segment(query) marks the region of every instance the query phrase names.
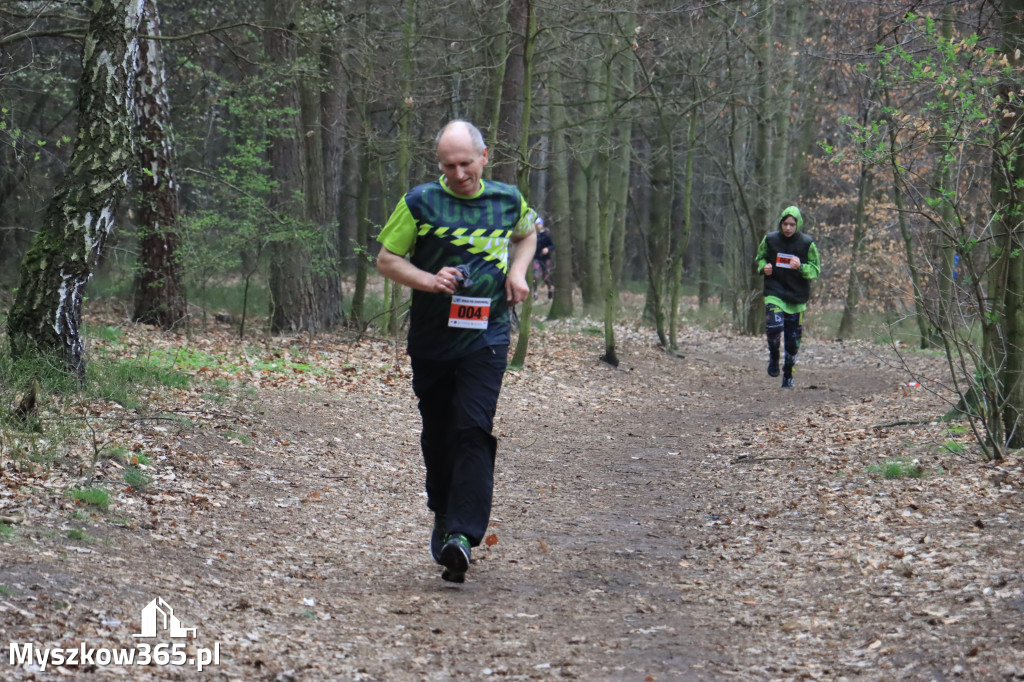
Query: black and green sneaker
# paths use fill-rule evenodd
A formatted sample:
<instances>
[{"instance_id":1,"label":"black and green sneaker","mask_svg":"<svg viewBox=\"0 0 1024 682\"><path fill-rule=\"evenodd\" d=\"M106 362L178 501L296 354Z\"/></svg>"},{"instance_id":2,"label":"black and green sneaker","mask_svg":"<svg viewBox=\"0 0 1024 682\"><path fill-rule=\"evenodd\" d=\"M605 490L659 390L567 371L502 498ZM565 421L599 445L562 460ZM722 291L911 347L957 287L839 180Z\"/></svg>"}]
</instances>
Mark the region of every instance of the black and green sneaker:
<instances>
[{"instance_id":1,"label":"black and green sneaker","mask_svg":"<svg viewBox=\"0 0 1024 682\"><path fill-rule=\"evenodd\" d=\"M434 524L430 541L430 549L432 557L436 563L441 563L440 555L447 533L447 520L445 515L435 512L434 515Z\"/></svg>"},{"instance_id":2,"label":"black and green sneaker","mask_svg":"<svg viewBox=\"0 0 1024 682\"><path fill-rule=\"evenodd\" d=\"M442 580L463 584L470 562L471 549L469 540L465 535L458 533L451 533L446 536L445 542L440 552L440 562L444 569L441 574Z\"/></svg>"}]
</instances>

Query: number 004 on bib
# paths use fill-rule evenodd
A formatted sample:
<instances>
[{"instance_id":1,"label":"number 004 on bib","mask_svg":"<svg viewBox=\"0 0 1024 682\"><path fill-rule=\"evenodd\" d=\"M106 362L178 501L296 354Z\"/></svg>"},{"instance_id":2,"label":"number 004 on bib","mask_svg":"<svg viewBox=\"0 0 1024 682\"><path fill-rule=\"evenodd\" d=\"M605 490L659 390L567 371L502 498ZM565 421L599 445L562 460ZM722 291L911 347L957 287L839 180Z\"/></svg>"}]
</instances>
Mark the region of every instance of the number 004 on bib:
<instances>
[{"instance_id":1,"label":"number 004 on bib","mask_svg":"<svg viewBox=\"0 0 1024 682\"><path fill-rule=\"evenodd\" d=\"M457 296L453 296L448 323L449 327L472 329L487 329L491 300L487 298L477 298Z\"/></svg>"}]
</instances>

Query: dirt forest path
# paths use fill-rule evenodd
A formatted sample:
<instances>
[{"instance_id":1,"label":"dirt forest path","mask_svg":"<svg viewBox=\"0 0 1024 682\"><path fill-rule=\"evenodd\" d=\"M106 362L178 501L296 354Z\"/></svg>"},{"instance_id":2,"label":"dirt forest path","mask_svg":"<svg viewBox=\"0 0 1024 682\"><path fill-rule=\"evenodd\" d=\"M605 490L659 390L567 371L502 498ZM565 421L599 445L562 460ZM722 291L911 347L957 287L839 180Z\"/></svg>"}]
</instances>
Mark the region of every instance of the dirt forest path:
<instances>
[{"instance_id":1,"label":"dirt forest path","mask_svg":"<svg viewBox=\"0 0 1024 682\"><path fill-rule=\"evenodd\" d=\"M881 347L809 342L793 390L781 391L764 373L760 341L697 331L689 332L678 359L631 340L619 370L595 361L594 338L539 336L529 367L508 376L496 423L499 447L491 544L477 548L466 585L443 583L427 549L430 520L424 502L416 409L405 373L391 373L387 396L368 383L364 390L260 388L248 402L174 435L179 444L149 496L125 506L123 527L99 521L88 528L95 540L83 548L46 534L5 543L0 603L5 658L9 641L116 647L132 645L141 607L159 595L199 634L192 646L220 645L221 662L199 673L188 667L67 667L60 671L94 679L419 680L1024 679L1021 470L1009 465L996 484L985 484L990 470L932 447L948 437L939 425L880 426L942 414L942 402L903 385L910 377L888 366ZM912 455L935 476L887 482L865 469L897 453ZM4 662L3 679L59 679L58 673ZM918 358L920 376L937 377L941 369L934 359ZM985 488L965 502L950 497L967 483Z\"/></svg>"}]
</instances>

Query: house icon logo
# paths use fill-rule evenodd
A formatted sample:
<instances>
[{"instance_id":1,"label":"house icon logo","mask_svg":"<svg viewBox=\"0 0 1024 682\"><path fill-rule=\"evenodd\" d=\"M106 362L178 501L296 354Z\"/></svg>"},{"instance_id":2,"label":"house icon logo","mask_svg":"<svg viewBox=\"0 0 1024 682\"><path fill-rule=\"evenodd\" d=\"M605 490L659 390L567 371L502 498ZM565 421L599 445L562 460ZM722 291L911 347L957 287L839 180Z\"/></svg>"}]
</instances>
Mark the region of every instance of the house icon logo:
<instances>
[{"instance_id":1,"label":"house icon logo","mask_svg":"<svg viewBox=\"0 0 1024 682\"><path fill-rule=\"evenodd\" d=\"M141 619L142 627L140 633L131 635L135 638L152 638L158 636L158 630L165 631L170 638L185 638L189 636L196 637L197 627L188 628L183 627L180 621L173 613L172 607L163 598L157 597L144 607L141 612Z\"/></svg>"}]
</instances>

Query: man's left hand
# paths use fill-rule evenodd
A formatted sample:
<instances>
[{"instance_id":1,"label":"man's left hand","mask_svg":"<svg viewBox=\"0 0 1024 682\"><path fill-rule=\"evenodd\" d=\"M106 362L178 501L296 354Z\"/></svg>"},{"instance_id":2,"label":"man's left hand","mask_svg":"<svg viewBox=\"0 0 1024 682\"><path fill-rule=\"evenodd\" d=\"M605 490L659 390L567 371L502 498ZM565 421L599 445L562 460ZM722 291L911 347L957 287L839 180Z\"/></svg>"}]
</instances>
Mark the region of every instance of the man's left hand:
<instances>
[{"instance_id":1,"label":"man's left hand","mask_svg":"<svg viewBox=\"0 0 1024 682\"><path fill-rule=\"evenodd\" d=\"M529 293L529 287L526 281L525 276L510 274L506 279L505 285L508 304L513 306L521 302L525 301Z\"/></svg>"}]
</instances>

